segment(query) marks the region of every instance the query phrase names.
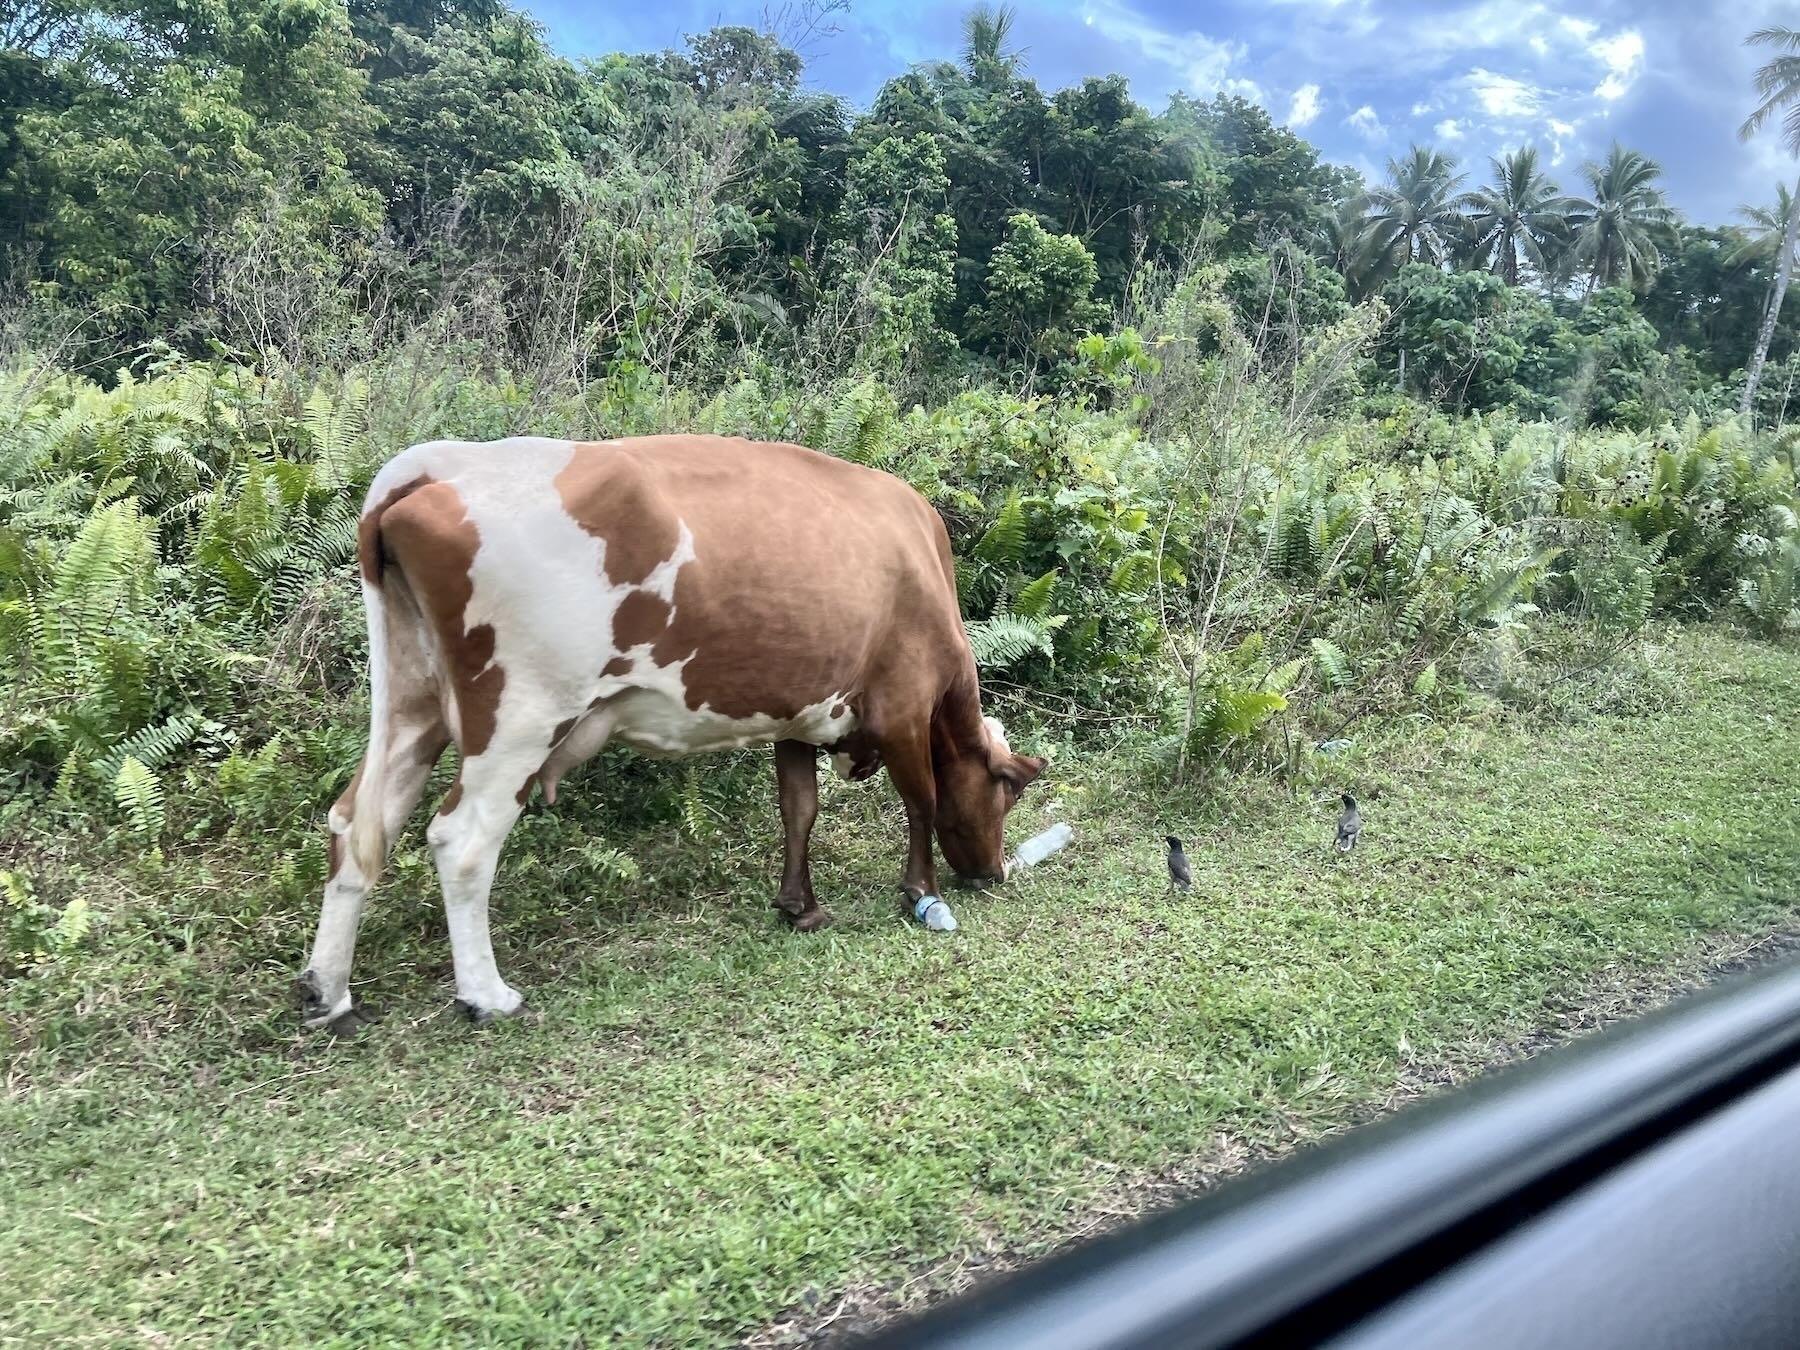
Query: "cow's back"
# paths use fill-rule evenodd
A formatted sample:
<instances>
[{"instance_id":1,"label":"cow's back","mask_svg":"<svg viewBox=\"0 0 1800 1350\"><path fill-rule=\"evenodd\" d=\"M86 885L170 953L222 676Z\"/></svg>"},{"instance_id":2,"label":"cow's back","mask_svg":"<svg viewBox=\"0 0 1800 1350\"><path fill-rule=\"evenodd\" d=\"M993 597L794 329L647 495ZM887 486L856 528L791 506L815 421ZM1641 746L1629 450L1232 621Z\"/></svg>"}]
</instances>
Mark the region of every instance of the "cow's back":
<instances>
[{"instance_id":1,"label":"cow's back","mask_svg":"<svg viewBox=\"0 0 1800 1350\"><path fill-rule=\"evenodd\" d=\"M894 477L794 446L705 436L660 436L584 444L530 437L484 444L439 442L413 447L385 468L370 493L371 509L410 483L440 482L454 489L479 540L470 570L465 627L492 626L495 660L518 698L533 686L550 705L613 703L627 740L638 722L644 747L677 752L710 744L702 730L681 726L681 707L740 726L741 738L715 728L719 744L789 733L823 741L847 724L868 683L897 668L935 682L949 683L970 660L958 621L948 546L940 518L914 490Z\"/></svg>"}]
</instances>

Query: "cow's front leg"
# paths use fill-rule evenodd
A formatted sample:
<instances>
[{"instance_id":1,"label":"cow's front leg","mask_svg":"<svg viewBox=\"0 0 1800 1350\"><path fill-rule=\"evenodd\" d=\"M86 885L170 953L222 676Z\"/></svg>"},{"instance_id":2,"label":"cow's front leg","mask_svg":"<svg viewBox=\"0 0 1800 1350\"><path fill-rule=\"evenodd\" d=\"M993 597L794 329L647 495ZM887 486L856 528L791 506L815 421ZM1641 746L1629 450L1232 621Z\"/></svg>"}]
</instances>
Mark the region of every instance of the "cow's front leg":
<instances>
[{"instance_id":1,"label":"cow's front leg","mask_svg":"<svg viewBox=\"0 0 1800 1350\"><path fill-rule=\"evenodd\" d=\"M922 729L919 733L881 741L879 748L890 778L904 805L908 826L908 856L902 882L904 896L909 912L925 895L938 896L933 843L936 803L936 788L931 759L928 734Z\"/></svg>"},{"instance_id":2,"label":"cow's front leg","mask_svg":"<svg viewBox=\"0 0 1800 1350\"><path fill-rule=\"evenodd\" d=\"M809 863L809 837L818 812L817 747L793 740L776 741L774 748L779 804L784 833L784 856L782 882L773 907L785 914L796 930L809 931L825 927L833 921L832 916L818 905L811 885Z\"/></svg>"},{"instance_id":3,"label":"cow's front leg","mask_svg":"<svg viewBox=\"0 0 1800 1350\"><path fill-rule=\"evenodd\" d=\"M525 781L528 770L521 768L504 780L479 760L465 760L456 782L427 833L439 874L454 962L457 1002L479 1026L521 1011L524 998L501 978L494 958L489 925L489 896L503 842L520 813L522 793L506 783Z\"/></svg>"}]
</instances>

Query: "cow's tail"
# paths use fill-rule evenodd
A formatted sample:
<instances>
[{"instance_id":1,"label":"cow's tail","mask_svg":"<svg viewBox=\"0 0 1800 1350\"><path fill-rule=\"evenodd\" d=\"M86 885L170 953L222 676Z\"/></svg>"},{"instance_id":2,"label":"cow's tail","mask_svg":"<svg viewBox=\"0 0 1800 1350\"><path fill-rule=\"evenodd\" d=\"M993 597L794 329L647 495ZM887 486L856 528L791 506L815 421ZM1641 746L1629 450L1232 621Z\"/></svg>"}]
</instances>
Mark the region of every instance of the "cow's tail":
<instances>
[{"instance_id":1,"label":"cow's tail","mask_svg":"<svg viewBox=\"0 0 1800 1350\"><path fill-rule=\"evenodd\" d=\"M350 854L367 885L373 885L379 877L386 857L385 807L389 746L392 732L393 666L389 633L391 601L405 599L396 593L406 586L402 573L387 566L380 530L384 513L407 493L403 490L366 505L358 529L358 559L367 628L370 681L370 728L362 772L353 801L348 843Z\"/></svg>"},{"instance_id":2,"label":"cow's tail","mask_svg":"<svg viewBox=\"0 0 1800 1350\"><path fill-rule=\"evenodd\" d=\"M387 751L390 729L386 618L381 588L365 581L362 590L366 609L371 685L369 738L361 775L353 802L349 834L349 851L366 885L373 885L378 878L385 859L384 807Z\"/></svg>"}]
</instances>

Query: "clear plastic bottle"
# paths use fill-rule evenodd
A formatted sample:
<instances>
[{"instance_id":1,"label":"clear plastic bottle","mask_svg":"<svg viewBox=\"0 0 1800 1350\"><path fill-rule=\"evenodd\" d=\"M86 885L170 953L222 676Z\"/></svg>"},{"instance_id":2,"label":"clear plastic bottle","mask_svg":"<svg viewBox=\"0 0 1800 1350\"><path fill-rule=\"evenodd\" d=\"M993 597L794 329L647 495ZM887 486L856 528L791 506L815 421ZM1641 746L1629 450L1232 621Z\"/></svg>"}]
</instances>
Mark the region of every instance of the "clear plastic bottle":
<instances>
[{"instance_id":1,"label":"clear plastic bottle","mask_svg":"<svg viewBox=\"0 0 1800 1350\"><path fill-rule=\"evenodd\" d=\"M1066 823L1059 822L1020 845L1014 859L1015 865L1023 867L1034 866L1069 843L1073 836L1072 828Z\"/></svg>"},{"instance_id":2,"label":"clear plastic bottle","mask_svg":"<svg viewBox=\"0 0 1800 1350\"><path fill-rule=\"evenodd\" d=\"M928 930L941 932L956 931L957 921L947 905L942 898L934 895L927 895L920 898L914 909L915 916Z\"/></svg>"}]
</instances>

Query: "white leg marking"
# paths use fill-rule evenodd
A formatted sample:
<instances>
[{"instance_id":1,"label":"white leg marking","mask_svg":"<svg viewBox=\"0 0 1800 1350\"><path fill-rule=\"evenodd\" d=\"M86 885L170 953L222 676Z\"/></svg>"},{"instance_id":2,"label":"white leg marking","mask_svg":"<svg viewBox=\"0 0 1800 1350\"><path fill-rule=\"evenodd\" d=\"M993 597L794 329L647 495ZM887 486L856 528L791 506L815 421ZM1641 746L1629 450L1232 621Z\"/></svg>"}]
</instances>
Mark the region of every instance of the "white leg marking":
<instances>
[{"instance_id":1,"label":"white leg marking","mask_svg":"<svg viewBox=\"0 0 1800 1350\"><path fill-rule=\"evenodd\" d=\"M309 1028L326 1025L352 1008L349 984L360 921L370 886L349 850L349 822L334 806L328 819L342 860L336 876L326 882L320 920L308 967L327 1011L304 1020ZM417 804L437 757L430 752L438 734L435 728L391 723L389 765L381 806L388 852Z\"/></svg>"},{"instance_id":2,"label":"white leg marking","mask_svg":"<svg viewBox=\"0 0 1800 1350\"><path fill-rule=\"evenodd\" d=\"M337 875L325 885L321 915L308 967L326 1012L304 1019L308 1027L325 1026L352 1008L348 984L359 924L368 888L354 861L347 856L348 846L346 841L339 845L346 855ZM334 820L334 832L342 840L344 831L338 831Z\"/></svg>"},{"instance_id":3,"label":"white leg marking","mask_svg":"<svg viewBox=\"0 0 1800 1350\"><path fill-rule=\"evenodd\" d=\"M515 797L516 785L501 787L487 754L463 764L463 794L453 813L435 818L428 832L440 878L454 962L457 997L477 1013L511 1014L523 1004L522 996L501 978L494 958L489 922L489 897L503 843L520 810ZM528 769L518 773L521 783Z\"/></svg>"}]
</instances>

